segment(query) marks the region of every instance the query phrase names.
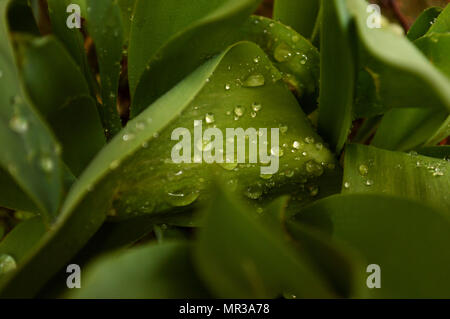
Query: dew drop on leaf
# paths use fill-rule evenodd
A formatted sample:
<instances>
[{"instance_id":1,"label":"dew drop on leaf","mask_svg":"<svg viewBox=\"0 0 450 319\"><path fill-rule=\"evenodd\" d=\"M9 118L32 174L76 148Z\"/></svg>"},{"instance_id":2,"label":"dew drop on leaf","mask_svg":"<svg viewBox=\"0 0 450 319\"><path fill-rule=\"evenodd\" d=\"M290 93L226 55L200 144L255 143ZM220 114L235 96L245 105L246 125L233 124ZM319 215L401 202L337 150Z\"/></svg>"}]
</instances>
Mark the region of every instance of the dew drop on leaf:
<instances>
[{"instance_id":1,"label":"dew drop on leaf","mask_svg":"<svg viewBox=\"0 0 450 319\"><path fill-rule=\"evenodd\" d=\"M10 128L15 132L21 134L25 133L28 129L28 122L25 118L18 116L13 116L10 121Z\"/></svg>"},{"instance_id":2,"label":"dew drop on leaf","mask_svg":"<svg viewBox=\"0 0 450 319\"><path fill-rule=\"evenodd\" d=\"M1 254L0 257L0 276L1 276L10 272L16 269L17 267L16 261L15 260L11 255L5 254Z\"/></svg>"},{"instance_id":3,"label":"dew drop on leaf","mask_svg":"<svg viewBox=\"0 0 450 319\"><path fill-rule=\"evenodd\" d=\"M259 87L264 85L265 83L265 79L263 75L261 74L254 74L252 75L251 75L244 81L243 86L246 87Z\"/></svg>"}]
</instances>

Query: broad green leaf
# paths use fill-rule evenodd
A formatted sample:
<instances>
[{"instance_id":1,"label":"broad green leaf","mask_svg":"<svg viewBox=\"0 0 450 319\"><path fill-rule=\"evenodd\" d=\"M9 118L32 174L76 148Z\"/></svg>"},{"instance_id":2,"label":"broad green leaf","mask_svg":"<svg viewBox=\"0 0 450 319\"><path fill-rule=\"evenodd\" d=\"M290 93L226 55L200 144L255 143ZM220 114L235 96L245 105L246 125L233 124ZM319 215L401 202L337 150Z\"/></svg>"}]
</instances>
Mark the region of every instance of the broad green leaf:
<instances>
[{"instance_id":1,"label":"broad green leaf","mask_svg":"<svg viewBox=\"0 0 450 319\"><path fill-rule=\"evenodd\" d=\"M367 265L374 264L380 266L381 289L368 289L364 281L361 289L365 290L366 294L378 298L449 298L450 276L448 272L448 265L450 261L450 253L446 246L450 239L450 223L448 219L428 206L418 202L384 195L355 194L333 196L315 203L298 214L296 218L300 223L315 227L329 235L331 239L345 242L357 250L365 259L368 263L358 271L365 275L368 281L372 272L366 272Z\"/></svg>"},{"instance_id":2,"label":"broad green leaf","mask_svg":"<svg viewBox=\"0 0 450 319\"><path fill-rule=\"evenodd\" d=\"M418 153L422 155L436 158L443 159L449 161L450 159L450 145L447 145L443 146L425 147L418 150Z\"/></svg>"},{"instance_id":3,"label":"broad green leaf","mask_svg":"<svg viewBox=\"0 0 450 319\"><path fill-rule=\"evenodd\" d=\"M438 7L430 7L425 10L416 20L409 30L407 36L409 40L413 41L425 35L443 10L442 8Z\"/></svg>"},{"instance_id":4,"label":"broad green leaf","mask_svg":"<svg viewBox=\"0 0 450 319\"><path fill-rule=\"evenodd\" d=\"M77 64L80 68L89 84L92 94L94 91L94 84L90 68L84 48L84 40L82 34L79 29L75 28L71 29L67 27L67 19L71 13L67 13L67 7L75 1L72 0L48 0L48 7L52 28L52 32L64 45Z\"/></svg>"},{"instance_id":5,"label":"broad green leaf","mask_svg":"<svg viewBox=\"0 0 450 319\"><path fill-rule=\"evenodd\" d=\"M97 167L97 176L106 173L116 186L111 192L115 196L109 213L112 218L120 219L133 217L144 214L152 214L184 210L208 197L208 190L213 174L225 175L231 188L253 202L292 191L291 183L303 184L312 183L337 171L334 157L326 148L318 135L314 133L300 107L282 81L271 81L282 77L260 48L249 42L235 45L220 56L214 59L148 108L145 112L129 123L122 133L108 145L90 168ZM171 159L172 149L177 143L171 140L172 133L179 128L187 128L193 138L195 120L201 121L203 129L214 126L226 135L226 128L279 128L283 155L279 157L280 173L261 177L261 166L256 164L227 164L174 164ZM206 146L199 144L200 138L189 142L190 160ZM247 87L245 83L256 76L260 80L255 87ZM259 63L254 63L255 56L259 59Z\"/></svg>"},{"instance_id":6,"label":"broad green leaf","mask_svg":"<svg viewBox=\"0 0 450 319\"><path fill-rule=\"evenodd\" d=\"M450 7L448 4L446 7L433 23L429 30L428 29L427 35L430 35L434 33L445 33L450 31Z\"/></svg>"},{"instance_id":7,"label":"broad green leaf","mask_svg":"<svg viewBox=\"0 0 450 319\"><path fill-rule=\"evenodd\" d=\"M348 10L355 20L357 33L360 43L360 62L371 75L374 81L377 93L382 103L386 108L403 107L409 108L416 107L430 108L432 107L450 110L450 81L429 63L426 59L406 37L395 34L388 28L369 28L367 21L369 17L366 11L367 3L363 0L346 0Z\"/></svg>"},{"instance_id":8,"label":"broad green leaf","mask_svg":"<svg viewBox=\"0 0 450 319\"><path fill-rule=\"evenodd\" d=\"M281 23L264 17L252 16L243 25L237 35L237 40L244 40L253 42L259 45L270 58L272 62L282 74L283 80L295 94L300 101L302 108L307 112L314 110L317 106L317 101L319 86L319 80L320 56L318 50L306 39L296 32L291 28L286 26Z\"/></svg>"},{"instance_id":9,"label":"broad green leaf","mask_svg":"<svg viewBox=\"0 0 450 319\"><path fill-rule=\"evenodd\" d=\"M262 198L264 192L273 194L290 192L294 181L302 182L306 176L313 182L321 173L325 176L335 171L326 167L322 170L318 163L336 163L332 155L325 147L316 146L321 141L309 125L295 99L282 82L267 81L264 86L251 88L234 86L236 79L246 80L250 75L259 74L270 80L272 73L281 78L261 49L250 43L240 43L208 62L178 85L135 119L98 154L71 189L63 206L57 223L9 280L0 289L0 296L32 296L83 247L100 227L106 218L106 212L119 218L127 218L148 214L158 215L167 212L175 213L189 209L199 196L208 194L208 181L212 178L208 164L185 164L178 166L166 161L171 158L171 136L173 129L185 126L189 129L193 127L193 120L202 120L209 111L214 113L217 127L253 126L260 127L283 126L280 144L290 143L280 161L281 170L293 169L295 175L277 175L271 180L261 179L259 167L239 167L235 172L219 167L218 172L228 180L230 189L237 185L237 191L253 198ZM255 56L261 56L261 62L253 69L241 69L236 66L252 62ZM301 149L291 153L293 140L309 137ZM239 102L246 114L236 121L231 114ZM261 99L262 107L254 119L251 115L251 105ZM230 83L230 90L225 89L226 83ZM248 199L256 204L261 202L254 199ZM305 171L307 162L311 173ZM302 151L307 152L307 156L301 156ZM40 277L34 276L39 271Z\"/></svg>"},{"instance_id":10,"label":"broad green leaf","mask_svg":"<svg viewBox=\"0 0 450 319\"><path fill-rule=\"evenodd\" d=\"M426 203L436 208L450 216L450 208L449 193L442 190L450 189L450 164L448 161L416 155L416 153L412 153L408 154L404 153L387 151L363 145L351 144L346 149L344 175L344 182L343 193L373 193L386 194L404 197Z\"/></svg>"},{"instance_id":11,"label":"broad green leaf","mask_svg":"<svg viewBox=\"0 0 450 319\"><path fill-rule=\"evenodd\" d=\"M137 0L131 30L129 49L129 76L131 96L134 97L132 108L132 116L137 115L144 109L200 65L209 57L220 52L233 42L236 32L248 16L253 12L260 0L199 0L195 6L188 2L181 2L177 0L160 0L150 2L146 0Z\"/></svg>"},{"instance_id":12,"label":"broad green leaf","mask_svg":"<svg viewBox=\"0 0 450 319\"><path fill-rule=\"evenodd\" d=\"M105 141L101 123L97 112L95 103L89 95L89 89L84 77L77 66L61 44L50 36L22 43L21 52L23 62L21 67L22 71L22 76L31 99L38 109L43 117L47 119L61 144L62 148L62 158L74 174L78 176L101 148L105 145Z\"/></svg>"},{"instance_id":13,"label":"broad green leaf","mask_svg":"<svg viewBox=\"0 0 450 319\"><path fill-rule=\"evenodd\" d=\"M268 230L266 226L257 220L257 217L235 202L226 191L219 190L205 213L205 224L200 233L195 248L195 263L198 268L200 276L204 279L211 291L220 298L272 298L280 296L286 291L300 298L329 298L334 296L326 282L312 266L307 258L303 258L274 233Z\"/></svg>"},{"instance_id":14,"label":"broad green leaf","mask_svg":"<svg viewBox=\"0 0 450 319\"><path fill-rule=\"evenodd\" d=\"M352 108L354 96L356 68L352 48L350 25L351 21L343 1L332 0L330 1L324 1L322 9L321 50L321 62L319 112L319 119L318 126L321 136L331 145L336 152L340 152L348 136L352 121Z\"/></svg>"},{"instance_id":15,"label":"broad green leaf","mask_svg":"<svg viewBox=\"0 0 450 319\"><path fill-rule=\"evenodd\" d=\"M190 253L191 249L190 244L173 242L159 245L151 245L133 249L126 252L118 253L99 259L87 268L82 288L67 295L71 298L95 299L99 298L103 299L130 298L134 299L149 298L177 299L186 298L206 298L210 295L196 275L196 271L192 265ZM124 285L124 278L126 278L126 285Z\"/></svg>"},{"instance_id":16,"label":"broad green leaf","mask_svg":"<svg viewBox=\"0 0 450 319\"><path fill-rule=\"evenodd\" d=\"M106 136L110 138L122 129L121 120L117 108L117 99L122 57L124 32L123 27L121 12L117 1L109 1L87 0L88 9L87 11L88 31L92 38L95 46L100 70L101 88L102 104L100 107L100 112Z\"/></svg>"},{"instance_id":17,"label":"broad green leaf","mask_svg":"<svg viewBox=\"0 0 450 319\"><path fill-rule=\"evenodd\" d=\"M52 221L56 216L62 193L62 176L57 144L52 134L31 105L23 92L17 71L8 32L6 13L10 1L1 1L0 6L0 14L2 18L0 29L0 36L3 40L0 47L0 142L6 149L0 153L0 165L32 200L48 222Z\"/></svg>"},{"instance_id":18,"label":"broad green leaf","mask_svg":"<svg viewBox=\"0 0 450 319\"><path fill-rule=\"evenodd\" d=\"M321 0L275 0L274 5L274 14L273 12L274 19L281 21L283 24L291 26L294 29L300 34L307 38L311 38L315 26L319 11Z\"/></svg>"}]
</instances>

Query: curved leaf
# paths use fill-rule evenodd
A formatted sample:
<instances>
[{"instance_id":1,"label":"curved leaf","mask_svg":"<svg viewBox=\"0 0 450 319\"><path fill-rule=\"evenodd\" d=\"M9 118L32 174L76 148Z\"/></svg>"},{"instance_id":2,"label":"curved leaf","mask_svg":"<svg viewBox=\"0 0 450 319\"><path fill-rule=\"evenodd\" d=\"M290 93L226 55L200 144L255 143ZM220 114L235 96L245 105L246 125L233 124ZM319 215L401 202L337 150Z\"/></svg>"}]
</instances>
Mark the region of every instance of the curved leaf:
<instances>
[{"instance_id":1,"label":"curved leaf","mask_svg":"<svg viewBox=\"0 0 450 319\"><path fill-rule=\"evenodd\" d=\"M135 7L135 12L131 29L129 49L129 77L131 94L133 98L132 112L133 117L139 113L205 61L206 58L218 53L232 43L235 37L235 33L248 16L253 12L260 0L200 0L195 7L190 2L182 2L175 0L160 0L151 2L144 0L138 0Z\"/></svg>"},{"instance_id":2,"label":"curved leaf","mask_svg":"<svg viewBox=\"0 0 450 319\"><path fill-rule=\"evenodd\" d=\"M374 79L376 90L384 106L388 108L401 107L411 108L416 107L424 108L432 107L450 110L450 81L431 65L425 58L405 37L397 35L387 28L369 28L367 24L366 2L362 0L346 0L348 10L355 20L358 37L360 41L360 62L371 74Z\"/></svg>"},{"instance_id":3,"label":"curved leaf","mask_svg":"<svg viewBox=\"0 0 450 319\"><path fill-rule=\"evenodd\" d=\"M1 53L0 58L0 143L8 149L0 153L0 166L11 175L13 179L33 201L43 214L48 223L55 218L59 207L62 193L62 176L57 143L46 125L28 102L22 90L19 79L8 34L6 14L9 1L1 1L0 6L0 13L2 20L0 27L0 38L4 39L0 46Z\"/></svg>"},{"instance_id":4,"label":"curved leaf","mask_svg":"<svg viewBox=\"0 0 450 319\"><path fill-rule=\"evenodd\" d=\"M322 14L321 45L321 64L319 110L319 120L318 124L319 132L328 143L339 153L344 145L350 130L352 121L352 108L354 96L356 67L354 62L350 34L350 16L346 10L344 2L336 0L323 1Z\"/></svg>"},{"instance_id":5,"label":"curved leaf","mask_svg":"<svg viewBox=\"0 0 450 319\"><path fill-rule=\"evenodd\" d=\"M273 12L274 19L281 21L284 25L289 25L299 33L307 38L311 38L318 16L321 0L275 0L274 5L274 14Z\"/></svg>"},{"instance_id":6,"label":"curved leaf","mask_svg":"<svg viewBox=\"0 0 450 319\"><path fill-rule=\"evenodd\" d=\"M370 264L379 265L381 270L381 289L368 289L364 282L362 288L366 294L378 298L448 298L450 294L448 287L450 283L450 276L448 272L448 265L450 261L450 253L447 247L450 237L450 224L449 220L436 211L421 203L393 197L378 195L354 194L356 195L338 195L319 201L305 209L297 217L298 221L321 230L330 236L332 240L344 241L359 251L367 261L367 265L359 270L368 277L372 273L366 273L366 267Z\"/></svg>"},{"instance_id":7,"label":"curved leaf","mask_svg":"<svg viewBox=\"0 0 450 319\"><path fill-rule=\"evenodd\" d=\"M331 298L333 294L327 284L315 269L281 239L273 234L250 213L233 201L228 193L220 189L214 197L213 203L206 212L205 225L199 234L195 252L195 263L199 269L199 273L213 292L220 298L274 298L287 291L301 298ZM229 236L231 230L233 235Z\"/></svg>"},{"instance_id":8,"label":"curved leaf","mask_svg":"<svg viewBox=\"0 0 450 319\"><path fill-rule=\"evenodd\" d=\"M352 144L347 146L346 150L344 174L344 182L343 193L376 193L387 194L404 197L426 203L437 208L444 213L450 216L450 202L448 199L448 193L441 191L450 188L450 163L447 161L415 155L415 153L408 154L397 152L391 152L367 146Z\"/></svg>"},{"instance_id":9,"label":"curved leaf","mask_svg":"<svg viewBox=\"0 0 450 319\"><path fill-rule=\"evenodd\" d=\"M117 1L108 1L88 0L87 3L88 8L87 12L88 30L93 40L96 50L100 71L102 104L100 107L100 113L105 131L106 136L110 138L120 131L122 127L121 122L117 108L117 99L122 57L124 32L123 27L121 12Z\"/></svg>"},{"instance_id":10,"label":"curved leaf","mask_svg":"<svg viewBox=\"0 0 450 319\"><path fill-rule=\"evenodd\" d=\"M94 89L94 85L92 75L84 48L84 40L81 32L76 28L70 30L67 26L67 19L70 15L66 11L68 6L74 2L73 0L48 0L48 9L53 33L65 46L67 50L80 68L89 84L92 94Z\"/></svg>"},{"instance_id":11,"label":"curved leaf","mask_svg":"<svg viewBox=\"0 0 450 319\"><path fill-rule=\"evenodd\" d=\"M131 298L135 299L148 298L164 298L168 299L177 298L207 298L209 294L195 274L195 270L191 262L190 252L191 248L189 244L173 242L159 245L152 245L133 249L126 252L101 258L88 267L82 288L68 295L72 298L85 298L102 299ZM127 279L127 285L123 284L124 275Z\"/></svg>"},{"instance_id":12,"label":"curved leaf","mask_svg":"<svg viewBox=\"0 0 450 319\"><path fill-rule=\"evenodd\" d=\"M440 33L450 32L450 6L448 5L447 5L440 15L437 17L428 31L427 34Z\"/></svg>"},{"instance_id":13,"label":"curved leaf","mask_svg":"<svg viewBox=\"0 0 450 319\"><path fill-rule=\"evenodd\" d=\"M416 20L409 30L407 36L409 40L413 41L425 35L428 31L437 18L441 13L443 9L439 7L431 7L424 10L421 14Z\"/></svg>"},{"instance_id":14,"label":"curved leaf","mask_svg":"<svg viewBox=\"0 0 450 319\"><path fill-rule=\"evenodd\" d=\"M75 175L80 175L83 170L105 143L102 127L96 108L95 102L90 98L88 85L79 69L60 43L52 37L44 37L22 44L22 75L28 92L32 100L39 110L43 117L47 119L61 144L63 149L62 158Z\"/></svg>"}]
</instances>

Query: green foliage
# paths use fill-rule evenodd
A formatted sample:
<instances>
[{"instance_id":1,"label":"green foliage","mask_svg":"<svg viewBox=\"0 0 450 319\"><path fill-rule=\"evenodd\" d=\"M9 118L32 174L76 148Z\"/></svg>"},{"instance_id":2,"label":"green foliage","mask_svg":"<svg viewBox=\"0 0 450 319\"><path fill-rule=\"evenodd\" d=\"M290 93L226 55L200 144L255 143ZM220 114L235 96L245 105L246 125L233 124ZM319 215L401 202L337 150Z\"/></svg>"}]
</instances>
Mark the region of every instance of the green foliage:
<instances>
[{"instance_id":1,"label":"green foliage","mask_svg":"<svg viewBox=\"0 0 450 319\"><path fill-rule=\"evenodd\" d=\"M450 8L429 8L417 20L406 36L383 19L382 28L370 28L367 22L370 17L364 0L275 0L273 19L253 15L260 0L200 0L195 2L168 0L48 0L48 12L34 0L0 0L0 142L4 149L0 153L0 297L131 298L445 298L449 297L450 189L449 145L450 103L449 24ZM186 128L189 144L182 152L190 161L196 154L221 153L212 140L195 139L200 122L203 130L254 129L256 140L249 135L245 163L173 162L177 128ZM279 128L279 148L269 139L264 145L280 169L274 174L261 173L267 163L250 161L252 146L262 139L264 128ZM83 288L71 292L66 285L68 263L82 266ZM82 29L67 28L68 4L81 5ZM368 265L380 265L382 288L368 288Z\"/></svg>"}]
</instances>

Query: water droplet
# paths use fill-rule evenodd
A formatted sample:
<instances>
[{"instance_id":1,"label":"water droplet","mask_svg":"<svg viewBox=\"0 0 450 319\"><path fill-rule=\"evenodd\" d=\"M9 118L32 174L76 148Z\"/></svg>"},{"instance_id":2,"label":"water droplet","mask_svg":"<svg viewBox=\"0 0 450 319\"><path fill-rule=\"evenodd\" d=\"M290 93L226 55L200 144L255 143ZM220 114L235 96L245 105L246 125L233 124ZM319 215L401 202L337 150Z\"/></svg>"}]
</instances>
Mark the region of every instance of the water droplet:
<instances>
[{"instance_id":1,"label":"water droplet","mask_svg":"<svg viewBox=\"0 0 450 319\"><path fill-rule=\"evenodd\" d=\"M345 182L344 184L344 188L347 189L351 188L350 187L350 183L349 182Z\"/></svg>"},{"instance_id":2,"label":"water droplet","mask_svg":"<svg viewBox=\"0 0 450 319\"><path fill-rule=\"evenodd\" d=\"M219 163L220 166L226 170L231 171L235 169L238 165L238 163L236 162L226 162L224 163Z\"/></svg>"},{"instance_id":3,"label":"water droplet","mask_svg":"<svg viewBox=\"0 0 450 319\"><path fill-rule=\"evenodd\" d=\"M17 267L16 261L15 260L11 255L5 254L1 254L0 257L0 276L1 276L10 272L16 269Z\"/></svg>"},{"instance_id":4,"label":"water droplet","mask_svg":"<svg viewBox=\"0 0 450 319\"><path fill-rule=\"evenodd\" d=\"M262 214L263 212L263 208L259 207L256 209L256 211L258 214Z\"/></svg>"},{"instance_id":5,"label":"water droplet","mask_svg":"<svg viewBox=\"0 0 450 319\"><path fill-rule=\"evenodd\" d=\"M361 164L359 167L359 172L361 176L366 176L368 174L369 170L368 166L364 164Z\"/></svg>"},{"instance_id":6,"label":"water droplet","mask_svg":"<svg viewBox=\"0 0 450 319\"><path fill-rule=\"evenodd\" d=\"M115 170L119 167L120 163L120 161L116 160L114 160L114 161L110 163L109 167L111 170Z\"/></svg>"},{"instance_id":7,"label":"water droplet","mask_svg":"<svg viewBox=\"0 0 450 319\"><path fill-rule=\"evenodd\" d=\"M263 192L262 187L259 185L253 185L255 186L251 186L246 189L245 194L248 198L255 200L259 199L262 196Z\"/></svg>"},{"instance_id":8,"label":"water droplet","mask_svg":"<svg viewBox=\"0 0 450 319\"><path fill-rule=\"evenodd\" d=\"M9 124L10 124L11 129L17 133L21 134L25 133L28 129L28 122L25 118L18 116L13 116L11 119Z\"/></svg>"},{"instance_id":9,"label":"water droplet","mask_svg":"<svg viewBox=\"0 0 450 319\"><path fill-rule=\"evenodd\" d=\"M259 63L260 61L260 57L255 57L253 60L255 64Z\"/></svg>"},{"instance_id":10,"label":"water droplet","mask_svg":"<svg viewBox=\"0 0 450 319\"><path fill-rule=\"evenodd\" d=\"M259 112L262 108L262 105L259 103L256 102L252 104L252 108L255 112Z\"/></svg>"},{"instance_id":11,"label":"water droplet","mask_svg":"<svg viewBox=\"0 0 450 319\"><path fill-rule=\"evenodd\" d=\"M292 54L291 49L286 43L282 42L275 48L274 55L275 60L279 62L284 62L288 60L292 57Z\"/></svg>"},{"instance_id":12,"label":"water droplet","mask_svg":"<svg viewBox=\"0 0 450 319\"><path fill-rule=\"evenodd\" d=\"M312 160L306 163L306 170L307 172L316 176L320 176L323 174L324 170L322 166L322 165L319 164Z\"/></svg>"},{"instance_id":13,"label":"water droplet","mask_svg":"<svg viewBox=\"0 0 450 319\"><path fill-rule=\"evenodd\" d=\"M292 39L293 42L298 42L300 39L301 38L297 35L293 35L291 39Z\"/></svg>"},{"instance_id":14,"label":"water droplet","mask_svg":"<svg viewBox=\"0 0 450 319\"><path fill-rule=\"evenodd\" d=\"M253 111L250 113L250 114L252 118L255 118L257 115L257 113Z\"/></svg>"},{"instance_id":15,"label":"water droplet","mask_svg":"<svg viewBox=\"0 0 450 319\"><path fill-rule=\"evenodd\" d=\"M285 173L285 174L288 178L292 178L293 177L295 172L292 170L287 170Z\"/></svg>"},{"instance_id":16,"label":"water droplet","mask_svg":"<svg viewBox=\"0 0 450 319\"><path fill-rule=\"evenodd\" d=\"M282 134L285 134L288 130L288 126L284 125L279 125L279 129Z\"/></svg>"},{"instance_id":17,"label":"water droplet","mask_svg":"<svg viewBox=\"0 0 450 319\"><path fill-rule=\"evenodd\" d=\"M262 174L259 176L263 179L268 180L272 178L274 176L271 174Z\"/></svg>"},{"instance_id":18,"label":"water droplet","mask_svg":"<svg viewBox=\"0 0 450 319\"><path fill-rule=\"evenodd\" d=\"M275 146L271 148L271 155L278 157L282 157L284 154L283 150L278 146Z\"/></svg>"},{"instance_id":19,"label":"water droplet","mask_svg":"<svg viewBox=\"0 0 450 319\"><path fill-rule=\"evenodd\" d=\"M195 201L196 201L199 196L199 191L194 190L190 187L186 189L179 189L171 190L167 192L167 202L171 205L176 207L180 207L187 206L191 204Z\"/></svg>"},{"instance_id":20,"label":"water droplet","mask_svg":"<svg viewBox=\"0 0 450 319\"><path fill-rule=\"evenodd\" d=\"M145 130L145 126L146 127L144 122L140 122L140 121L136 123L135 126L136 130L141 130L139 131Z\"/></svg>"},{"instance_id":21,"label":"water droplet","mask_svg":"<svg viewBox=\"0 0 450 319\"><path fill-rule=\"evenodd\" d=\"M54 168L54 163L52 159L53 158L47 157L43 157L42 159L41 157L40 164L41 168L46 172L51 172Z\"/></svg>"},{"instance_id":22,"label":"water droplet","mask_svg":"<svg viewBox=\"0 0 450 319\"><path fill-rule=\"evenodd\" d=\"M367 181L366 179L365 185L368 186L372 186L374 183L374 181L369 179Z\"/></svg>"},{"instance_id":23,"label":"water droplet","mask_svg":"<svg viewBox=\"0 0 450 319\"><path fill-rule=\"evenodd\" d=\"M215 122L215 118L214 114L210 113L207 113L205 116L205 121L207 124L211 124Z\"/></svg>"},{"instance_id":24,"label":"water droplet","mask_svg":"<svg viewBox=\"0 0 450 319\"><path fill-rule=\"evenodd\" d=\"M123 135L122 138L123 141L126 142L131 140L134 139L134 135L130 133L127 133Z\"/></svg>"},{"instance_id":25,"label":"water droplet","mask_svg":"<svg viewBox=\"0 0 450 319\"><path fill-rule=\"evenodd\" d=\"M313 137L307 137L304 139L307 144L313 144L315 140L314 139Z\"/></svg>"},{"instance_id":26,"label":"water droplet","mask_svg":"<svg viewBox=\"0 0 450 319\"><path fill-rule=\"evenodd\" d=\"M265 83L265 79L263 75L261 74L253 74L255 75L251 75L244 81L243 86L246 87L259 87L264 85Z\"/></svg>"},{"instance_id":27,"label":"water droplet","mask_svg":"<svg viewBox=\"0 0 450 319\"><path fill-rule=\"evenodd\" d=\"M239 105L234 108L234 114L238 117L242 117L245 113L245 108Z\"/></svg>"},{"instance_id":28,"label":"water droplet","mask_svg":"<svg viewBox=\"0 0 450 319\"><path fill-rule=\"evenodd\" d=\"M294 141L292 147L293 145L293 148L297 150L301 149L303 145L302 144L302 143L298 141Z\"/></svg>"},{"instance_id":29,"label":"water droplet","mask_svg":"<svg viewBox=\"0 0 450 319\"><path fill-rule=\"evenodd\" d=\"M226 85L225 83L225 90L228 91L231 89L231 85L227 83Z\"/></svg>"},{"instance_id":30,"label":"water droplet","mask_svg":"<svg viewBox=\"0 0 450 319\"><path fill-rule=\"evenodd\" d=\"M316 145L316 149L320 151L321 150L323 149L323 144L321 143L317 143Z\"/></svg>"},{"instance_id":31,"label":"water droplet","mask_svg":"<svg viewBox=\"0 0 450 319\"><path fill-rule=\"evenodd\" d=\"M318 195L319 193L319 187L316 185L312 185L308 187L309 195L312 197L314 197Z\"/></svg>"}]
</instances>

